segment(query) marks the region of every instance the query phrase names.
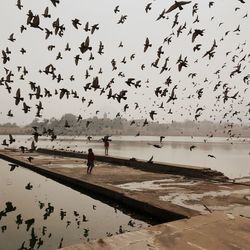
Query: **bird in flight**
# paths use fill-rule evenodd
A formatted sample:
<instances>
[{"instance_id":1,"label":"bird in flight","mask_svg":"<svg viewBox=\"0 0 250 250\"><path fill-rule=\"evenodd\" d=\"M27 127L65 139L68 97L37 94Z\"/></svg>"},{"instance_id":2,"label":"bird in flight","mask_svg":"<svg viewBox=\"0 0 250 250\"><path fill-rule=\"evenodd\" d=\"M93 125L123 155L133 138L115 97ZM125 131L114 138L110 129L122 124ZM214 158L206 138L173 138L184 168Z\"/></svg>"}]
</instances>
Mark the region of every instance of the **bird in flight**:
<instances>
[{"instance_id":1,"label":"bird in flight","mask_svg":"<svg viewBox=\"0 0 250 250\"><path fill-rule=\"evenodd\" d=\"M19 9L21 10L23 6L21 3L21 0L17 0L17 4L16 5L18 8Z\"/></svg>"},{"instance_id":2,"label":"bird in flight","mask_svg":"<svg viewBox=\"0 0 250 250\"><path fill-rule=\"evenodd\" d=\"M79 48L82 54L86 52L88 50L92 50L92 47L89 47L90 39L89 41L89 37L88 35L84 42L82 42L81 46Z\"/></svg>"},{"instance_id":3,"label":"bird in flight","mask_svg":"<svg viewBox=\"0 0 250 250\"><path fill-rule=\"evenodd\" d=\"M12 163L7 164L10 166L11 166L10 171L14 171L18 166L19 168L19 165Z\"/></svg>"},{"instance_id":4,"label":"bird in flight","mask_svg":"<svg viewBox=\"0 0 250 250\"><path fill-rule=\"evenodd\" d=\"M216 157L214 155L208 154L208 157L216 159Z\"/></svg>"},{"instance_id":5,"label":"bird in flight","mask_svg":"<svg viewBox=\"0 0 250 250\"><path fill-rule=\"evenodd\" d=\"M171 12L176 9L178 8L179 10L183 10L183 7L181 6L191 3L191 1L175 1L175 3L171 6L169 8L166 12L167 13Z\"/></svg>"},{"instance_id":6,"label":"bird in flight","mask_svg":"<svg viewBox=\"0 0 250 250\"><path fill-rule=\"evenodd\" d=\"M60 3L60 1L58 0L51 0L52 4L56 7L58 6L56 5Z\"/></svg>"},{"instance_id":7,"label":"bird in flight","mask_svg":"<svg viewBox=\"0 0 250 250\"><path fill-rule=\"evenodd\" d=\"M149 39L147 36L144 46L144 52L146 52L149 47L152 47L152 44L150 44Z\"/></svg>"}]
</instances>

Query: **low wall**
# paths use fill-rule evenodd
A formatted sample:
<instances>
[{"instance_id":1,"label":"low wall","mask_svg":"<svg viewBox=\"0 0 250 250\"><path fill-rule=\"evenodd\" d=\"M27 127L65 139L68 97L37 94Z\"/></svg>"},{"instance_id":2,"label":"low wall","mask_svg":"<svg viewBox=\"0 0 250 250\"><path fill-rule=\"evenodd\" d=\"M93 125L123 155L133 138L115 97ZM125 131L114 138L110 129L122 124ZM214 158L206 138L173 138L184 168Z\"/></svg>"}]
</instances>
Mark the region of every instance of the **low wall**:
<instances>
[{"instance_id":1,"label":"low wall","mask_svg":"<svg viewBox=\"0 0 250 250\"><path fill-rule=\"evenodd\" d=\"M219 181L225 181L229 179L220 172L213 170L209 168L201 168L184 165L178 164L169 164L158 162L149 163L149 162L141 160L133 159L122 158L107 156L99 155L95 155L96 160L99 161L113 164L122 166L126 166L156 173L163 173L177 175L181 175L189 177L218 180ZM76 158L87 159L87 154L76 152L60 150L53 150L49 149L39 148L37 152L45 154Z\"/></svg>"},{"instance_id":2,"label":"low wall","mask_svg":"<svg viewBox=\"0 0 250 250\"><path fill-rule=\"evenodd\" d=\"M176 213L150 204L150 203L130 197L121 192L112 190L102 186L82 180L65 175L56 172L51 169L47 169L40 167L34 165L4 154L0 154L0 158L9 162L14 163L29 169L35 172L59 182L74 189L82 191L84 193L88 192L88 193L102 197L102 201L107 200L109 201L112 200L136 212L144 214L153 218L160 223L167 222L175 220L182 219L190 217L189 215ZM193 215L197 215L199 214L194 212Z\"/></svg>"}]
</instances>

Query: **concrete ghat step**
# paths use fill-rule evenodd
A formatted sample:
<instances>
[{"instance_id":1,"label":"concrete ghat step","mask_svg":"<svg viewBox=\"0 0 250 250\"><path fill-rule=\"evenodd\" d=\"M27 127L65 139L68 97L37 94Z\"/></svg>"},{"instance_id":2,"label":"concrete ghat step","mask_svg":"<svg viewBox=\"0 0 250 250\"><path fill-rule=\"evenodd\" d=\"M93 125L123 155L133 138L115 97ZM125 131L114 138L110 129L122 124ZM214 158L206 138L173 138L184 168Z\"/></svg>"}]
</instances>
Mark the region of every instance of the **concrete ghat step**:
<instances>
[{"instance_id":1,"label":"concrete ghat step","mask_svg":"<svg viewBox=\"0 0 250 250\"><path fill-rule=\"evenodd\" d=\"M70 246L66 246L60 250L64 250L126 250L161 250L165 249L184 250L194 249L209 250L214 250L218 249L222 250L241 249L249 249L250 241L250 219L237 216L228 215L220 212L216 212L208 215L196 216L190 219L186 219L153 226L139 231L131 232L107 238L91 241L85 244L78 244Z\"/></svg>"},{"instance_id":2,"label":"concrete ghat step","mask_svg":"<svg viewBox=\"0 0 250 250\"><path fill-rule=\"evenodd\" d=\"M208 168L201 168L192 166L177 164L173 164L158 162L149 163L146 161L134 159L122 158L107 156L100 155L96 155L96 160L98 161L115 164L115 165L126 166L143 170L144 171L148 171L158 173L164 173L168 174L181 175L189 177L199 178L206 179L212 179L220 181L225 181L229 179L222 173ZM37 152L45 154L62 156L65 157L70 157L86 159L88 155L78 152L69 151L61 150L53 150L49 149L39 148Z\"/></svg>"}]
</instances>

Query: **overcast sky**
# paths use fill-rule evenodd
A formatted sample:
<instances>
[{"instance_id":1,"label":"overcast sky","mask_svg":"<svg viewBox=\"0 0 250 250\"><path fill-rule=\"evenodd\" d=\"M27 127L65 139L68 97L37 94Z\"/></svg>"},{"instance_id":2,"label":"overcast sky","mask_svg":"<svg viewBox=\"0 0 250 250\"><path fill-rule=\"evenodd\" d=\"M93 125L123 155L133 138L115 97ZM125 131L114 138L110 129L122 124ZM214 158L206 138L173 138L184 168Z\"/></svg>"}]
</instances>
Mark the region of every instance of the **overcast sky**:
<instances>
[{"instance_id":1,"label":"overcast sky","mask_svg":"<svg viewBox=\"0 0 250 250\"><path fill-rule=\"evenodd\" d=\"M214 0L214 4L209 9L209 1L197 0L183 6L183 10L176 9L169 13L165 14L165 18L155 21L164 9L168 10L174 1L155 0L151 2L151 10L145 13L145 6L151 1L117 0L108 0L104 1L92 0L61 0L55 8L49 0L40 1L36 0L21 0L22 8L18 9L14 0L0 0L1 4L0 15L0 49L6 51L7 46L12 53L8 55L10 59L5 65L1 59L0 75L2 79L0 87L0 123L13 122L23 125L31 122L36 116L36 105L41 101L44 108L41 112L41 120L54 117L59 118L66 113L80 114L85 118L96 115L101 118L105 112L112 118L120 111L121 116L129 119L146 118L150 120L149 111L156 111L155 120L161 122L181 121L187 119L193 120L198 113L197 121L208 119L214 121L224 121L249 123L250 115L250 92L249 88L250 80L250 68L249 64L250 58L249 33L250 23L248 15L250 8L249 0L244 4L237 0ZM41 30L27 25L27 14L30 9L34 15L39 15ZM55 74L62 76L63 80L59 83L52 79L51 74L39 73L50 63L56 68ZM60 100L59 95L55 95L55 88L60 92L60 88L77 91L79 98L73 98L72 93L68 99L64 98ZM14 97L19 87L26 104L32 108L26 115L23 111L23 100L16 107ZM106 99L110 89L114 95L122 90L127 90L126 99L118 103L117 99ZM30 89L30 81L41 87L43 97L37 99L33 95L31 100L28 93L36 93ZM52 23L57 19L66 27L63 36L55 35ZM85 91L83 87L88 83L92 83L94 76L99 78L100 89ZM82 54L79 48L88 36L92 50ZM83 30L87 21L90 25L99 24L99 29L92 34ZM178 71L177 61L181 54L183 59L187 56L187 66ZM7 83L11 88L11 94L6 90L5 79L10 70L15 75L11 77L12 83ZM135 78L134 82L140 81L141 87L129 86L125 83L128 78ZM159 57L158 68L150 65L158 59L157 50L161 46L164 53ZM203 30L203 36L198 36L192 43L192 35L196 29ZM212 47L215 40L217 46L214 50L214 57L204 56ZM77 17L82 25L77 30L71 23ZM144 44L147 37L152 46L144 53ZM51 18L44 18L42 14L48 5ZM160 73L165 61L168 57L168 70ZM52 97L44 97L44 87L51 91ZM104 44L103 55L98 54L100 41ZM45 28L53 32L49 38L45 40ZM78 54L82 59L77 66L73 58ZM176 99L168 101L174 86ZM117 24L123 14L127 17L123 24ZM10 33L14 33L15 42L8 41ZM177 30L181 27L186 26L177 38ZM111 62L114 58L117 69L113 70ZM240 66L239 71L229 77L231 72ZM22 77L24 65L29 73ZM200 50L194 52L193 48L200 43ZM165 82L170 76L172 81L168 87ZM20 32L20 25L26 26L27 30ZM65 51L66 43L70 45L71 51ZM114 78L111 88L106 88L112 78ZM55 60L60 51L63 59ZM52 51L47 50L49 45L56 46ZM6 116L9 110L13 112L13 117ZM154 93L157 87L160 91L159 96ZM119 6L119 12L114 12L115 6ZM178 25L172 27L176 17ZM93 104L87 107L89 100L93 100ZM192 14L196 3L197 9L196 13ZM91 76L86 79L86 69ZM20 53L21 48L26 50L25 54ZM91 52L95 60L89 60ZM69 81L72 74L76 80ZM163 40L171 37L170 43ZM223 99L226 90L228 99ZM135 109L135 103L139 103L139 108ZM128 103L128 109L124 112L124 107ZM101 88L106 91L100 96ZM134 59L130 59L131 54L135 54ZM118 47L122 40L123 47ZM160 96L166 88L165 95ZM124 56L126 63L122 63ZM83 104L82 97L86 99ZM20 72L17 66L21 66ZM101 67L102 73L98 73ZM143 63L145 68L141 69ZM197 108L202 108L197 112Z\"/></svg>"}]
</instances>

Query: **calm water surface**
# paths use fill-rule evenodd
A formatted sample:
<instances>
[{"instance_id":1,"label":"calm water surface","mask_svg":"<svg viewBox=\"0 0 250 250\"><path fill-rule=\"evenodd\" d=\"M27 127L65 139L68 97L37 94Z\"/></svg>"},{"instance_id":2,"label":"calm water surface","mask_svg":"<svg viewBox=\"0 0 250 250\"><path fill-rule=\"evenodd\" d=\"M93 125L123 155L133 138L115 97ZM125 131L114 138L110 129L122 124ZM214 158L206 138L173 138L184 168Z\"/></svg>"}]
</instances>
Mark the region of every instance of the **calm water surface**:
<instances>
[{"instance_id":1,"label":"calm water surface","mask_svg":"<svg viewBox=\"0 0 250 250\"><path fill-rule=\"evenodd\" d=\"M0 160L0 250L30 249L42 249L47 250L78 243L83 243L93 239L97 239L124 232L136 230L147 227L149 224L139 220L130 217L119 210L74 190L21 167L16 168L14 171L10 171L10 167L7 162ZM31 189L27 189L28 182L32 186Z\"/></svg>"},{"instance_id":2,"label":"calm water surface","mask_svg":"<svg viewBox=\"0 0 250 250\"><path fill-rule=\"evenodd\" d=\"M137 137L133 136L112 136L112 141L110 145L109 155L115 156L148 160L152 155L154 161L158 161L168 163L174 163L202 167L206 167L223 172L226 175L231 178L237 178L250 175L250 139L245 139L243 138L226 140L226 138L220 138L186 137L182 136L178 137L167 137L163 139L162 148L156 148L151 144L159 144L159 137L153 136L141 136ZM60 136L57 140L52 142L46 137L40 137L37 147L65 149L87 152L88 147L92 147L96 154L104 154L104 148L100 136L93 137L91 141L87 141L86 137L80 136L76 136L72 137L68 136ZM30 147L32 136L15 136L17 141L11 145L18 148L21 144ZM191 152L190 149L191 145L197 146ZM0 139L8 139L8 136L1 136ZM215 158L207 157L212 154Z\"/></svg>"}]
</instances>

